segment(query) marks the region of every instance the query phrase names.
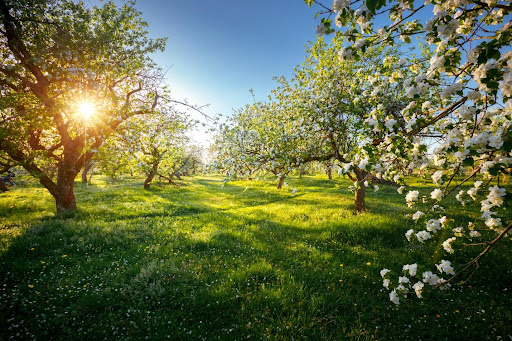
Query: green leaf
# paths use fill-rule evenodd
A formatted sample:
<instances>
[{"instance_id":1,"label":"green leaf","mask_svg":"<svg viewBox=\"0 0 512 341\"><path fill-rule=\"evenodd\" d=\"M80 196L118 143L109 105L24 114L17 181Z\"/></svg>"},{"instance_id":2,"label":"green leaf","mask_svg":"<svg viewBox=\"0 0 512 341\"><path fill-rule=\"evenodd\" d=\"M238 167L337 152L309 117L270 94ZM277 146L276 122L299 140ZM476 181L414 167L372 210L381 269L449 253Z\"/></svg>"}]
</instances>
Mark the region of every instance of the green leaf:
<instances>
[{"instance_id":1,"label":"green leaf","mask_svg":"<svg viewBox=\"0 0 512 341\"><path fill-rule=\"evenodd\" d=\"M376 10L379 2L379 0L366 0L366 6L370 11L372 14L376 14Z\"/></svg>"},{"instance_id":2,"label":"green leaf","mask_svg":"<svg viewBox=\"0 0 512 341\"><path fill-rule=\"evenodd\" d=\"M500 169L500 166L498 165L497 165L493 166L493 167L489 169L489 174L491 174L493 176L497 176Z\"/></svg>"},{"instance_id":3,"label":"green leaf","mask_svg":"<svg viewBox=\"0 0 512 341\"><path fill-rule=\"evenodd\" d=\"M474 159L472 158L467 158L463 161L463 165L467 167L470 167L474 165Z\"/></svg>"},{"instance_id":4,"label":"green leaf","mask_svg":"<svg viewBox=\"0 0 512 341\"><path fill-rule=\"evenodd\" d=\"M306 4L310 7L311 7L314 2L313 0L304 0Z\"/></svg>"}]
</instances>

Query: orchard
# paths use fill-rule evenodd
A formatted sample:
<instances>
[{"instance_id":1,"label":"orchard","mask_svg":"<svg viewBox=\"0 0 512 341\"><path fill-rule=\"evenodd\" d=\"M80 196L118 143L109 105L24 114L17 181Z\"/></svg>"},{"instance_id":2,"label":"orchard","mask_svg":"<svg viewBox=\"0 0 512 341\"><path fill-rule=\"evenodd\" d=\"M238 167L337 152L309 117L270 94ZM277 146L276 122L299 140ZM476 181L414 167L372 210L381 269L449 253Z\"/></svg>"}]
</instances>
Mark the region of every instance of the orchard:
<instances>
[{"instance_id":1,"label":"orchard","mask_svg":"<svg viewBox=\"0 0 512 341\"><path fill-rule=\"evenodd\" d=\"M512 257L512 200L512 5L507 1L320 0L288 3L176 3L154 1L0 0L0 319L0 339L220 339L389 340L402 339L512 339Z\"/></svg>"}]
</instances>

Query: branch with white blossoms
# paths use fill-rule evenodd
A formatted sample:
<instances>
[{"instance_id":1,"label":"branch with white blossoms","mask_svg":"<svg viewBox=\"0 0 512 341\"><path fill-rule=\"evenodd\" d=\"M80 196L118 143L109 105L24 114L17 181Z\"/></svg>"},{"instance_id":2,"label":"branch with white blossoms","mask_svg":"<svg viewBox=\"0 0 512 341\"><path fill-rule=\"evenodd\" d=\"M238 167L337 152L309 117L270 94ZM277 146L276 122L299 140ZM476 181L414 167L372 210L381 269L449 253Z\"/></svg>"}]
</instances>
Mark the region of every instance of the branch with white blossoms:
<instances>
[{"instance_id":1,"label":"branch with white blossoms","mask_svg":"<svg viewBox=\"0 0 512 341\"><path fill-rule=\"evenodd\" d=\"M336 15L334 22L340 29L335 33L346 41L339 51L340 58L347 62L361 59L370 47L378 45L397 45L398 39L409 44L412 36L418 36L431 45L423 49L430 52L426 69L417 59L407 56L398 60L384 60L383 65L393 64L393 67L375 72L376 76L365 80L374 90L354 99L354 103L365 103L376 109L367 116L365 128L379 135L368 148L367 153L381 155L391 161L383 176L402 176L427 169L435 169L430 180L436 187L429 195L420 196L419 191L412 190L405 194L406 205L412 207L421 200L431 203L429 208L416 211L411 218L423 227L407 231L406 238L423 243L430 240L440 243L447 254L451 254L464 247L488 245L482 253L462 267L461 273L473 265L510 231L504 204L506 189L500 186L500 174L510 174L512 163L512 54L510 50L512 39L512 23L507 19L512 12L510 1L427 1L419 5L413 1L392 1L372 0L354 1L334 0L329 15ZM377 108L382 107L381 97L385 88L399 81L408 96L399 116L392 117ZM390 298L395 304L409 292L422 292L424 283L439 281L428 272L423 280L413 285L402 276L391 292ZM479 207L481 214L481 222L463 223L445 213L456 210L458 205ZM450 274L453 270L450 262L438 264L438 271ZM388 15L390 24L377 28L373 25L384 15ZM435 136L436 141L428 156L426 136ZM465 190L460 187L471 179L476 180L470 189ZM456 198L455 205L446 199L453 194ZM450 206L446 212L440 209L440 203ZM465 242L472 239L491 240L486 242ZM323 19L322 24L330 26L330 21ZM435 233L441 230L452 233Z\"/></svg>"}]
</instances>

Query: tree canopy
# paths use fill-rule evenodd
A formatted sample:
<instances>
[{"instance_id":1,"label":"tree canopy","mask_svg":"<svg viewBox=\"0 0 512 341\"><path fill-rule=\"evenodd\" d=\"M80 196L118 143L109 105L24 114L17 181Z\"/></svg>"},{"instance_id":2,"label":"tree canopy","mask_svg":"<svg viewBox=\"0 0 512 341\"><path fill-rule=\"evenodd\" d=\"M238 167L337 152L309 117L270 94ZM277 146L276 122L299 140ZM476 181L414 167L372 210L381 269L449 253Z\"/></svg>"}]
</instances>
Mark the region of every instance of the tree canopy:
<instances>
[{"instance_id":1,"label":"tree canopy","mask_svg":"<svg viewBox=\"0 0 512 341\"><path fill-rule=\"evenodd\" d=\"M163 71L150 59L150 54L164 49L166 39L149 39L145 24L131 2L119 7L110 1L100 7L86 8L83 3L65 0L1 0L0 53L2 60L0 68L0 120L1 124L0 135L1 157L9 159L22 166L42 184L55 198L58 213L76 209L73 187L75 177L83 166L96 152L108 136L120 126L122 122L131 117L166 111L168 92L162 84ZM46 170L48 165L58 170L55 178Z\"/></svg>"},{"instance_id":2,"label":"tree canopy","mask_svg":"<svg viewBox=\"0 0 512 341\"><path fill-rule=\"evenodd\" d=\"M417 145L416 136L435 132L437 140L431 152L424 160L421 169L432 171L431 179L437 188L430 193L423 194L415 190L403 194L409 207L420 206L411 218L418 222L418 228L409 230L406 235L407 239L421 243L432 240L442 245L447 257L458 249L479 248L482 252L457 269L449 259L443 259L435 265L437 271L418 271L418 264L405 264L397 281L391 281L390 269L383 269L384 286L390 290L390 300L397 304L411 292L421 297L426 284L436 287L446 286L470 268L510 231L512 225L504 198L507 194L505 188L500 187L500 176L510 173L512 162L512 101L512 53L509 46L512 40L511 6L508 1L429 1L422 3L411 1L388 1L375 0L355 1L335 0L330 8L320 1L306 0L309 7L316 3L321 9L321 22L317 29L319 35L333 33L345 41L339 52L341 60L358 60L364 57L370 47L395 45L400 41L413 44L416 36L434 47L433 54L428 60L428 69L424 70L408 57L392 65L396 72L410 71L402 80L408 101L401 112L408 128L384 131L384 137L369 147L376 153L386 150L394 156L386 174L404 174L404 168L416 170L421 166L415 162L419 149L410 147ZM377 109L382 104L382 91L393 79L385 75L376 75L372 84L375 89L371 96L364 98L367 104L376 109L376 118L387 126L394 126L396 119ZM448 217L443 206L452 205L454 201L459 205L480 205L482 214L479 220L468 222L456 216ZM471 182L473 186L467 191L461 187ZM368 117L366 123L369 127L374 121ZM450 197L456 197L451 201L446 201Z\"/></svg>"}]
</instances>

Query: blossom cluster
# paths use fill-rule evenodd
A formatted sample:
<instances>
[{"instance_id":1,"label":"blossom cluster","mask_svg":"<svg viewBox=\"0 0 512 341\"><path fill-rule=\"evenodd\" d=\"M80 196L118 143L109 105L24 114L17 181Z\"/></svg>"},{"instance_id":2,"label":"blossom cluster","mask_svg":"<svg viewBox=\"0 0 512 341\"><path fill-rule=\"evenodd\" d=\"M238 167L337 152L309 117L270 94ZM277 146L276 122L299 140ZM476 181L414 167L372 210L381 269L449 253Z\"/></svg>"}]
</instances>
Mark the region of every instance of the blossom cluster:
<instances>
[{"instance_id":1,"label":"blossom cluster","mask_svg":"<svg viewBox=\"0 0 512 341\"><path fill-rule=\"evenodd\" d=\"M422 4L405 1L391 1L388 6L374 0L353 2L333 1L332 12L337 15L334 21L340 29L337 34L345 39L345 44L340 48L338 57L345 63L351 63L363 57L369 47L392 45L399 40L408 44L413 36L422 36L429 45L424 47L423 59L408 55L399 59L391 56L382 60L382 67L374 72L374 76L366 79L373 89L363 94L365 103L372 104L365 120L365 128L375 136L374 143L367 147L375 157L369 160L369 166L389 159L383 177L391 179L415 172L421 174L431 172L429 177L437 188L430 193L420 193L416 189L404 193L408 208L425 203L427 207L416 211L411 218L421 227L408 230L405 236L411 242L439 241L443 251L449 255L470 244L463 241L478 238L492 238L498 240L510 230L511 226L503 209L507 191L499 182L499 174L508 172L512 164L512 54L509 50L512 40L512 23L505 19L512 11L511 3L504 1L426 1ZM424 283L440 284L437 276L427 271L423 275L424 280L414 287L402 276L393 288L390 278L385 278L385 287L391 289L390 300L395 304L410 291L422 292ZM444 199L453 196L461 206L475 205L481 209L480 220L467 223L456 217L451 218L439 205L454 205ZM384 94L391 84L401 84L404 103L393 115L382 109L390 106ZM436 265L438 271L452 275L456 272L448 260ZM376 28L377 19L388 14L391 24ZM425 146L427 139L436 138L434 146L429 148ZM462 187L472 180L474 185L468 189ZM353 103L363 103L362 98L356 98ZM475 36L482 38L477 42L473 41ZM399 193L405 192L401 186Z\"/></svg>"}]
</instances>

